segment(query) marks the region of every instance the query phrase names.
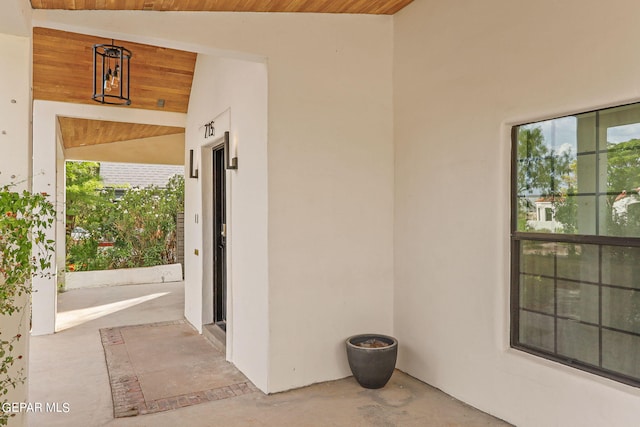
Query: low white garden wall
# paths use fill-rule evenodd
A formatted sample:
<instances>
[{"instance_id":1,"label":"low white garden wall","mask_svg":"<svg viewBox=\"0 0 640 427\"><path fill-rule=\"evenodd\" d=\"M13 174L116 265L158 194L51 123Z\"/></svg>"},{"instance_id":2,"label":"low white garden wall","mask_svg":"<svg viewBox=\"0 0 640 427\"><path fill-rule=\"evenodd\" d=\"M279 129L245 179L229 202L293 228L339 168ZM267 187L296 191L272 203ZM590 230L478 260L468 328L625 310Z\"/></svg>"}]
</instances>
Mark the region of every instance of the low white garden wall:
<instances>
[{"instance_id":1,"label":"low white garden wall","mask_svg":"<svg viewBox=\"0 0 640 427\"><path fill-rule=\"evenodd\" d=\"M110 286L139 284L158 283L182 281L182 269L181 264L170 264L159 266L110 270L71 272L65 272L65 290Z\"/></svg>"}]
</instances>

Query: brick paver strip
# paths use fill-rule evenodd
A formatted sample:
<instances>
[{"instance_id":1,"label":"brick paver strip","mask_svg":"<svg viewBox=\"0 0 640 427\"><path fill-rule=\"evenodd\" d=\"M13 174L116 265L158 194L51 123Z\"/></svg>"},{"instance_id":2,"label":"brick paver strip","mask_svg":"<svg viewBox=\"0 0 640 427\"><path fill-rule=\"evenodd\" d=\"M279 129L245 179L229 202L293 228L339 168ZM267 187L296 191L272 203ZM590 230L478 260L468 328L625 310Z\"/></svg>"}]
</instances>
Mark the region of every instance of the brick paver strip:
<instances>
[{"instance_id":1,"label":"brick paver strip","mask_svg":"<svg viewBox=\"0 0 640 427\"><path fill-rule=\"evenodd\" d=\"M143 414L158 412L206 402L220 400L256 392L258 390L249 382L241 382L243 383L234 384L215 389L208 390L162 399L155 400L147 403L147 410L139 412Z\"/></svg>"},{"instance_id":2,"label":"brick paver strip","mask_svg":"<svg viewBox=\"0 0 640 427\"><path fill-rule=\"evenodd\" d=\"M114 354L117 346L125 345L121 331L126 329L159 327L164 326L185 324L183 320L171 321L100 329L101 340L103 345L112 393L115 418L128 417L176 409L197 404L240 396L259 391L250 381L242 382L214 389L193 391L187 394L149 401L145 400L141 387L130 360L116 362Z\"/></svg>"},{"instance_id":3,"label":"brick paver strip","mask_svg":"<svg viewBox=\"0 0 640 427\"><path fill-rule=\"evenodd\" d=\"M101 330L101 337L103 345L110 345L123 344L124 342L122 335L119 328L110 328Z\"/></svg>"}]
</instances>

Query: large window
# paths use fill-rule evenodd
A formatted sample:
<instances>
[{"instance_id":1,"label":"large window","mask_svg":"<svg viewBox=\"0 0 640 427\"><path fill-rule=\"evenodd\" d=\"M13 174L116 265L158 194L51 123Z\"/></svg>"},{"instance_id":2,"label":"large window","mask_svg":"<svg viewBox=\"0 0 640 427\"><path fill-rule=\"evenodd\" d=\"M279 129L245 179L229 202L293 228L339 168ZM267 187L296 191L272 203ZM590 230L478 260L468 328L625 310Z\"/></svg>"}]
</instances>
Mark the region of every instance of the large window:
<instances>
[{"instance_id":1,"label":"large window","mask_svg":"<svg viewBox=\"0 0 640 427\"><path fill-rule=\"evenodd\" d=\"M640 384L640 104L633 104L513 127L512 196L512 242L511 343L513 347L636 386Z\"/></svg>"}]
</instances>

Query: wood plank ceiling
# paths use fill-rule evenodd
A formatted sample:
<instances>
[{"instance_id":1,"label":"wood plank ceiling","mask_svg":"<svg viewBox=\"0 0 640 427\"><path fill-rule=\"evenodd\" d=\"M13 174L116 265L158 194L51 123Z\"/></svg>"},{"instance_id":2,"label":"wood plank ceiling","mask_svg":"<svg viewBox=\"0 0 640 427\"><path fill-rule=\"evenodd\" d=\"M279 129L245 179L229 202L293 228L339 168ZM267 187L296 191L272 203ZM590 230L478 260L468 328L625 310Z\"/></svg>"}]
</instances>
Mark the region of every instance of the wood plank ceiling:
<instances>
[{"instance_id":1,"label":"wood plank ceiling","mask_svg":"<svg viewBox=\"0 0 640 427\"><path fill-rule=\"evenodd\" d=\"M105 121L72 118L66 117L58 117L59 124L64 137L64 142L65 148L71 148L80 147L88 145L101 144L167 135L179 134L184 132L184 128L176 127L162 126Z\"/></svg>"},{"instance_id":2,"label":"wood plank ceiling","mask_svg":"<svg viewBox=\"0 0 640 427\"><path fill-rule=\"evenodd\" d=\"M91 98L93 86L92 77L93 45L111 43L124 46L132 51L130 92L131 106L122 108L135 108L186 113L188 105L196 59L195 53L68 32L36 27L33 31L33 95L34 99L97 105ZM33 9L92 10L192 11L211 12L219 11L253 12L340 13L363 14L395 14L414 0L173 0L30 0ZM68 118L59 118L65 148L69 148L179 133L184 129L159 126L147 126Z\"/></svg>"},{"instance_id":3,"label":"wood plank ceiling","mask_svg":"<svg viewBox=\"0 0 640 427\"><path fill-rule=\"evenodd\" d=\"M91 98L93 87L92 75L93 59L92 48L94 44L112 43L109 39L68 32L36 27L33 31L33 93L34 99L48 100L97 105ZM117 40L113 40L114 44L124 46L132 51L131 68L130 95L132 102L130 108L157 110L186 113L188 105L196 58L195 53ZM158 106L158 99L164 99L164 107Z\"/></svg>"},{"instance_id":4,"label":"wood plank ceiling","mask_svg":"<svg viewBox=\"0 0 640 427\"><path fill-rule=\"evenodd\" d=\"M161 11L222 11L245 12L285 12L308 13L341 13L364 14L382 14L393 15L414 0L255 0L240 1L236 0L86 0L31 0L32 8L38 9L93 10L138 10Z\"/></svg>"},{"instance_id":5,"label":"wood plank ceiling","mask_svg":"<svg viewBox=\"0 0 640 427\"><path fill-rule=\"evenodd\" d=\"M33 31L33 99L98 105L92 98L93 83L92 79L93 57L92 48L94 44L111 43L112 40L86 35L36 27ZM196 53L115 40L112 43L125 46L132 51L130 88L131 106L122 108L134 108L184 113L187 112L196 58ZM184 129L125 124L119 124L112 122L65 118L60 120L64 148L68 148L179 133L183 133ZM164 106L159 106L159 100L164 100Z\"/></svg>"}]
</instances>

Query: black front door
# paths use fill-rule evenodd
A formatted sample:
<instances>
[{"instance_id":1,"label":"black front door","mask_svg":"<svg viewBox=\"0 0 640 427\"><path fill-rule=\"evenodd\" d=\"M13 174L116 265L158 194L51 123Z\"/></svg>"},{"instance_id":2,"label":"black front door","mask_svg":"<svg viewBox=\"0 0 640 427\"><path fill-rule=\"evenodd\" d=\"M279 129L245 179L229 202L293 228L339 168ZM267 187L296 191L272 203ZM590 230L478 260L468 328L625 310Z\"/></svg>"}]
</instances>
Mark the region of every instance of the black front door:
<instances>
[{"instance_id":1,"label":"black front door","mask_svg":"<svg viewBox=\"0 0 640 427\"><path fill-rule=\"evenodd\" d=\"M224 330L226 330L226 218L226 183L225 156L224 145L213 150L213 185L214 193L213 220L214 258L213 262L214 270L213 279L214 277L213 291L214 322Z\"/></svg>"}]
</instances>

